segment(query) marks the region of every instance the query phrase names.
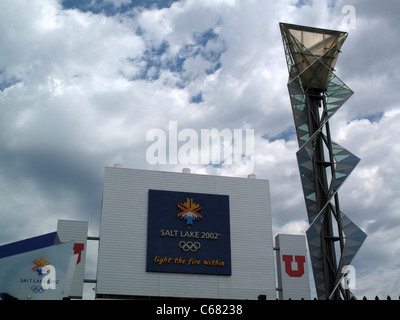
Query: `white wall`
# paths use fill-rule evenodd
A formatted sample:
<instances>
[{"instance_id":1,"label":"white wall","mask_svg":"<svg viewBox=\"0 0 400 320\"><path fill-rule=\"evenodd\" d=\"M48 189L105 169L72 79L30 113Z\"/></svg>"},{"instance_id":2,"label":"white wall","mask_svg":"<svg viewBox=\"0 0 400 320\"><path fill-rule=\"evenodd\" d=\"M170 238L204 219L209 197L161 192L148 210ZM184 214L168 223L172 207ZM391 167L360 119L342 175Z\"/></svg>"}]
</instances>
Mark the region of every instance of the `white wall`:
<instances>
[{"instance_id":1,"label":"white wall","mask_svg":"<svg viewBox=\"0 0 400 320\"><path fill-rule=\"evenodd\" d=\"M66 220L58 220L57 227L57 232L59 236L61 242L74 241L79 244L83 244L84 249L81 253L81 261L76 266L69 294L70 297L79 298L83 297L83 285L85 268L86 254L87 250L88 222L84 221Z\"/></svg>"},{"instance_id":2,"label":"white wall","mask_svg":"<svg viewBox=\"0 0 400 320\"><path fill-rule=\"evenodd\" d=\"M275 299L276 295L275 273L272 232L269 185L267 180L210 176L192 174L137 170L124 168L108 167L105 170L97 276L97 294L183 297L239 299L256 299L260 295L267 295L267 299ZM147 219L148 189L230 195L231 252L232 268L232 276L226 276L146 272Z\"/></svg>"}]
</instances>

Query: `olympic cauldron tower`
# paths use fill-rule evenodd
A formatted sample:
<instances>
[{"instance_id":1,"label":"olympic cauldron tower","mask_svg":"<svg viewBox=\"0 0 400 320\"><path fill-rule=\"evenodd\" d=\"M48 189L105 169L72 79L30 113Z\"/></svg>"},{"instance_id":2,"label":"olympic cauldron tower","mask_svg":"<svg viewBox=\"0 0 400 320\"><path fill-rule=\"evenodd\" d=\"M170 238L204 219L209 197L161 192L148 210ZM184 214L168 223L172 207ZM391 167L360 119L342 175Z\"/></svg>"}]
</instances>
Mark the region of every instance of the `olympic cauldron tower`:
<instances>
[{"instance_id":1,"label":"olympic cauldron tower","mask_svg":"<svg viewBox=\"0 0 400 320\"><path fill-rule=\"evenodd\" d=\"M352 90L334 74L334 68L341 48L348 34L344 32L280 23L280 27L289 74L288 88L299 146L297 158L310 227L306 232L318 299L350 299L354 297L349 289L346 269L366 238L366 234L340 211L338 193L340 187L359 162L359 158L331 140L329 120L336 112L353 94Z\"/></svg>"}]
</instances>

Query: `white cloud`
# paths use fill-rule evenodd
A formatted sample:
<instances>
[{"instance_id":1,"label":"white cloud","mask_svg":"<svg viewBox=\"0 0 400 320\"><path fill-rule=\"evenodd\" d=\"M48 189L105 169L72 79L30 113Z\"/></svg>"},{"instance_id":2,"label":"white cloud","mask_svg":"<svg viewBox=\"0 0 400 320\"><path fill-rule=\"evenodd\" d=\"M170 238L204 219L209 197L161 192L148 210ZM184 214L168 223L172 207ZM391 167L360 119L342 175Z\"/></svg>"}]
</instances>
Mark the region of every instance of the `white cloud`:
<instances>
[{"instance_id":1,"label":"white cloud","mask_svg":"<svg viewBox=\"0 0 400 320\"><path fill-rule=\"evenodd\" d=\"M308 222L304 220L295 220L289 222L282 227L277 230L274 230L274 234L282 233L285 234L302 234L304 235L309 226Z\"/></svg>"}]
</instances>

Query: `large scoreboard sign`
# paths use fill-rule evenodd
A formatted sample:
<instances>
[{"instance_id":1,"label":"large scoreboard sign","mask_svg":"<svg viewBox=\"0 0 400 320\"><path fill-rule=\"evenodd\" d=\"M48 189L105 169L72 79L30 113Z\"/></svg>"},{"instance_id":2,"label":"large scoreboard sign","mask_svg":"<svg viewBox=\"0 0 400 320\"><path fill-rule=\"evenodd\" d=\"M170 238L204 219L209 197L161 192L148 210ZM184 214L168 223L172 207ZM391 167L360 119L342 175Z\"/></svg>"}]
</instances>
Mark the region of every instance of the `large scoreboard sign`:
<instances>
[{"instance_id":1,"label":"large scoreboard sign","mask_svg":"<svg viewBox=\"0 0 400 320\"><path fill-rule=\"evenodd\" d=\"M167 272L224 275L231 275L231 252L230 229L229 196L212 194L165 191L157 190L149 190L147 249L147 261L146 272Z\"/></svg>"}]
</instances>

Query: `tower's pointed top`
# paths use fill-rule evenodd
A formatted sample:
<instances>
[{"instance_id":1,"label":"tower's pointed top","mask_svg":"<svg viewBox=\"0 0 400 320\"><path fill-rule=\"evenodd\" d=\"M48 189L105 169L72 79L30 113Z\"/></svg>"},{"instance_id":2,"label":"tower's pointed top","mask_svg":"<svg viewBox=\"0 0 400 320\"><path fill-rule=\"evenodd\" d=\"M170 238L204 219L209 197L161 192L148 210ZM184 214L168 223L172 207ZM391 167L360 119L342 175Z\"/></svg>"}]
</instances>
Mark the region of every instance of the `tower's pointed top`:
<instances>
[{"instance_id":1,"label":"tower's pointed top","mask_svg":"<svg viewBox=\"0 0 400 320\"><path fill-rule=\"evenodd\" d=\"M326 86L330 79L331 74L335 66L341 48L348 34L345 32L295 25L292 24L280 23L280 27L286 51L289 72L292 78L301 74L303 86L322 89L326 89Z\"/></svg>"}]
</instances>

